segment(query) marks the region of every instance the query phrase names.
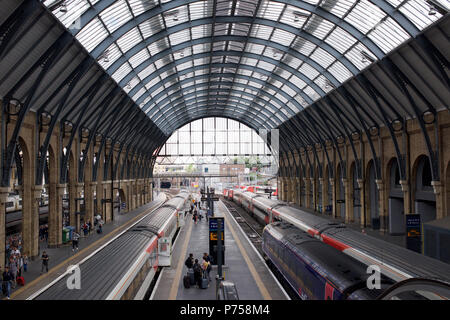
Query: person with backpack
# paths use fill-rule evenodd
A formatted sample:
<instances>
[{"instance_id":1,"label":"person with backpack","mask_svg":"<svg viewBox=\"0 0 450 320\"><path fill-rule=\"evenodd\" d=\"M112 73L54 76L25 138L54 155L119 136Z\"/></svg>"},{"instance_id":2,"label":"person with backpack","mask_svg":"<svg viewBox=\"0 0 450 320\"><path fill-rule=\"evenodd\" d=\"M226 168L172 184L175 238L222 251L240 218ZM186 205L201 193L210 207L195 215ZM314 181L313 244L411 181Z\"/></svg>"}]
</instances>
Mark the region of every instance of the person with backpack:
<instances>
[{"instance_id":1,"label":"person with backpack","mask_svg":"<svg viewBox=\"0 0 450 320\"><path fill-rule=\"evenodd\" d=\"M199 289L201 285L202 273L202 269L199 263L198 259L195 259L194 266L193 264L194 275L195 283L198 285Z\"/></svg>"},{"instance_id":2,"label":"person with backpack","mask_svg":"<svg viewBox=\"0 0 450 320\"><path fill-rule=\"evenodd\" d=\"M186 267L189 269L193 268L194 260L193 255L191 252L185 262Z\"/></svg>"}]
</instances>

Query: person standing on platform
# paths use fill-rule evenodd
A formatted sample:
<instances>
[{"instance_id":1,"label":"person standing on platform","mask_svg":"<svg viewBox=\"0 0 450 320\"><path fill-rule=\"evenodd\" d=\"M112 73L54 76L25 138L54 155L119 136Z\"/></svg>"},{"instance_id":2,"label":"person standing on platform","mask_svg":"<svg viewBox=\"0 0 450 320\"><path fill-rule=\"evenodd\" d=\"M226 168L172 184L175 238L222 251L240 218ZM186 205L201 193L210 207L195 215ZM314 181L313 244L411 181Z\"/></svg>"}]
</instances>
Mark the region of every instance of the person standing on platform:
<instances>
[{"instance_id":1,"label":"person standing on platform","mask_svg":"<svg viewBox=\"0 0 450 320\"><path fill-rule=\"evenodd\" d=\"M208 256L205 252L206 258L204 255L202 265L203 274L208 277L208 281L211 281L210 276L209 274L211 269L211 265L208 258Z\"/></svg>"},{"instance_id":2,"label":"person standing on platform","mask_svg":"<svg viewBox=\"0 0 450 320\"><path fill-rule=\"evenodd\" d=\"M74 232L72 236L72 246L73 244L72 251L74 251L76 249L78 252L78 243L80 236L77 232Z\"/></svg>"},{"instance_id":3,"label":"person standing on platform","mask_svg":"<svg viewBox=\"0 0 450 320\"><path fill-rule=\"evenodd\" d=\"M44 270L45 267L46 271L47 273L48 271L48 265L49 257L46 252L47 251L44 251L41 257L42 262L41 273L42 274Z\"/></svg>"},{"instance_id":4,"label":"person standing on platform","mask_svg":"<svg viewBox=\"0 0 450 320\"><path fill-rule=\"evenodd\" d=\"M188 258L186 259L185 264L188 269L189 269L193 268L194 260L193 255L194 254L190 253Z\"/></svg>"},{"instance_id":5,"label":"person standing on platform","mask_svg":"<svg viewBox=\"0 0 450 320\"><path fill-rule=\"evenodd\" d=\"M2 284L3 288L3 292L7 297L7 299L10 299L11 286L11 282L13 277L10 272L8 267L5 267L5 271L3 273L3 282Z\"/></svg>"},{"instance_id":6,"label":"person standing on platform","mask_svg":"<svg viewBox=\"0 0 450 320\"><path fill-rule=\"evenodd\" d=\"M92 228L92 224L90 220L89 221L87 225L88 225L88 234L90 235Z\"/></svg>"},{"instance_id":7,"label":"person standing on platform","mask_svg":"<svg viewBox=\"0 0 450 320\"><path fill-rule=\"evenodd\" d=\"M23 256L23 264L24 272L27 272L28 260L28 258L26 254L24 255Z\"/></svg>"},{"instance_id":8,"label":"person standing on platform","mask_svg":"<svg viewBox=\"0 0 450 320\"><path fill-rule=\"evenodd\" d=\"M17 260L18 258L14 253L10 258L9 267L9 271L11 275L12 279L11 280L13 290L16 286L16 280L18 269L18 264Z\"/></svg>"},{"instance_id":9,"label":"person standing on platform","mask_svg":"<svg viewBox=\"0 0 450 320\"><path fill-rule=\"evenodd\" d=\"M195 283L197 284L200 289L201 284L202 274L202 268L199 263L197 258L196 260L195 258L195 262L193 266L194 274Z\"/></svg>"}]
</instances>

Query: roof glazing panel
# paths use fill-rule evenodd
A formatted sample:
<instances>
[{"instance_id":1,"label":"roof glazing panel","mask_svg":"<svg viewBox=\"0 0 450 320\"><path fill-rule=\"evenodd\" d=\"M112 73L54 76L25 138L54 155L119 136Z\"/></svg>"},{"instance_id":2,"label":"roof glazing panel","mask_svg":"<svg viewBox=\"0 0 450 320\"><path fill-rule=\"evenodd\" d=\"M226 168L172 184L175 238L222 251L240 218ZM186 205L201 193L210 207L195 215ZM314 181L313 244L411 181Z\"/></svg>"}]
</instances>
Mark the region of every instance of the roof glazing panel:
<instances>
[{"instance_id":1,"label":"roof glazing panel","mask_svg":"<svg viewBox=\"0 0 450 320\"><path fill-rule=\"evenodd\" d=\"M226 103L225 95L233 96L245 90L244 85L251 85L248 109L270 114L277 123L299 111L372 64L422 30L442 17L441 13L430 14L430 4L420 0L320 0L293 1L289 0L270 1L242 0L206 0L202 1L186 0L46 0L42 1L111 76L139 105L151 118L166 119L159 114L174 107L170 100L181 98L177 108L181 109L192 101L187 102L182 98L196 91L195 86L202 86L203 90L212 89L211 81L220 82L214 87L228 89L219 97ZM281 103L273 111L257 101L269 101L270 97ZM206 101L216 101L214 93L206 91ZM448 10L448 1L434 1ZM162 129L165 133L173 130L170 126ZM60 10L61 6L65 6L68 11ZM201 108L208 108L207 103Z\"/></svg>"}]
</instances>

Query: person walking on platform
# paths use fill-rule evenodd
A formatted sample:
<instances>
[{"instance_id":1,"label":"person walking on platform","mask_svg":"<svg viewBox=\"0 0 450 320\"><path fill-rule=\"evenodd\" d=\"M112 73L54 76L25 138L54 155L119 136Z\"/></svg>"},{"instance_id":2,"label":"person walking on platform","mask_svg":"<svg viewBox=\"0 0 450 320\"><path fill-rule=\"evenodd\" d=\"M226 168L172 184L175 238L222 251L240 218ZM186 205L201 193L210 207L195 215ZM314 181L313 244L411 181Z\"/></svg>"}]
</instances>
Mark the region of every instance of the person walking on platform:
<instances>
[{"instance_id":1,"label":"person walking on platform","mask_svg":"<svg viewBox=\"0 0 450 320\"><path fill-rule=\"evenodd\" d=\"M76 249L78 252L78 243L80 236L77 232L74 232L72 236L72 251L74 251Z\"/></svg>"},{"instance_id":2,"label":"person walking on platform","mask_svg":"<svg viewBox=\"0 0 450 320\"><path fill-rule=\"evenodd\" d=\"M92 228L92 224L90 220L89 221L87 225L88 225L88 234L90 235Z\"/></svg>"},{"instance_id":3,"label":"person walking on platform","mask_svg":"<svg viewBox=\"0 0 450 320\"><path fill-rule=\"evenodd\" d=\"M197 224L198 218L197 210L195 208L194 211L193 219L195 223L196 224Z\"/></svg>"},{"instance_id":4,"label":"person walking on platform","mask_svg":"<svg viewBox=\"0 0 450 320\"><path fill-rule=\"evenodd\" d=\"M194 274L195 284L197 284L200 289L201 282L200 284L202 277L202 268L199 263L198 259L195 259L195 262L193 266Z\"/></svg>"},{"instance_id":5,"label":"person walking on platform","mask_svg":"<svg viewBox=\"0 0 450 320\"><path fill-rule=\"evenodd\" d=\"M13 277L7 266L6 266L2 276L3 278L2 289L5 296L6 294L8 300L9 298L10 300L11 286L11 282L13 278Z\"/></svg>"},{"instance_id":6,"label":"person walking on platform","mask_svg":"<svg viewBox=\"0 0 450 320\"><path fill-rule=\"evenodd\" d=\"M46 271L47 273L48 271L48 265L49 257L46 252L47 251L44 251L41 257L42 262L41 273L42 274L44 270L45 267Z\"/></svg>"}]
</instances>

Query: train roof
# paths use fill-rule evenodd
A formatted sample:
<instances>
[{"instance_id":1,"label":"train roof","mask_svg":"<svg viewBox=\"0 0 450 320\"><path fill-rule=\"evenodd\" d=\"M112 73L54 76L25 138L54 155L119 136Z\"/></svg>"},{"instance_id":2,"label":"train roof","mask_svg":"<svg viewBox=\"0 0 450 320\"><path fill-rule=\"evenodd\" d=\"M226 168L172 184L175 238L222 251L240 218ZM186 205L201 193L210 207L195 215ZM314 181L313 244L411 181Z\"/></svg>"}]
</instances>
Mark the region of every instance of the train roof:
<instances>
[{"instance_id":1,"label":"train roof","mask_svg":"<svg viewBox=\"0 0 450 320\"><path fill-rule=\"evenodd\" d=\"M264 232L272 233L275 229L277 234L283 236L278 240L286 247L297 256L306 261L309 266L335 286L341 292L350 287L354 287L364 283L370 275L367 272L367 268L364 264L325 244L319 240L302 231L289 223L283 222L276 222L266 227Z\"/></svg>"}]
</instances>

